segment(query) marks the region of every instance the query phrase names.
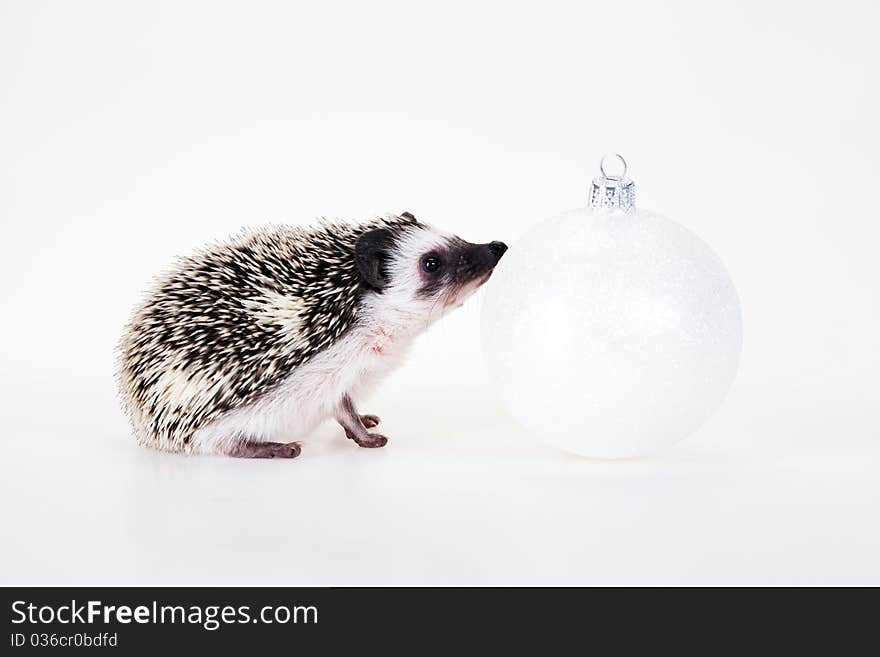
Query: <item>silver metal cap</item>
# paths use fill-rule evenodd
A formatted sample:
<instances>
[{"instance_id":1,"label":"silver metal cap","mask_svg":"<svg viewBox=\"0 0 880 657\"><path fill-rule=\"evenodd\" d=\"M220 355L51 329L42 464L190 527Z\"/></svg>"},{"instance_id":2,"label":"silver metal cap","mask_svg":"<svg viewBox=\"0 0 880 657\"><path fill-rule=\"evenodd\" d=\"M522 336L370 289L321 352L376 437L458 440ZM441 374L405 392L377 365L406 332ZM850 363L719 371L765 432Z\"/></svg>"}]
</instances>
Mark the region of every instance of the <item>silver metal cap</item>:
<instances>
[{"instance_id":1,"label":"silver metal cap","mask_svg":"<svg viewBox=\"0 0 880 657\"><path fill-rule=\"evenodd\" d=\"M619 153L605 154L600 162L601 175L593 180L590 195L590 207L595 211L601 210L610 211L618 210L629 211L635 207L635 190L633 181L626 177L627 164L623 157ZM617 159L619 174L614 175L608 174L611 159Z\"/></svg>"}]
</instances>

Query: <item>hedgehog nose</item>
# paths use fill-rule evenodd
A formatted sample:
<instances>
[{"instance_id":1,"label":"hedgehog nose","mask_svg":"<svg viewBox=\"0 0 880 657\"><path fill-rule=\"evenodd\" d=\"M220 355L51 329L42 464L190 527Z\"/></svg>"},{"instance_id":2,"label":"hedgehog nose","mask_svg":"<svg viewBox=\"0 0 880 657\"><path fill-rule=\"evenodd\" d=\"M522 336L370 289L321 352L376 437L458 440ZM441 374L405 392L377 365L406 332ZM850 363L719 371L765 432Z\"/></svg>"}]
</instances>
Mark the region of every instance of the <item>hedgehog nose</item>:
<instances>
[{"instance_id":1,"label":"hedgehog nose","mask_svg":"<svg viewBox=\"0 0 880 657\"><path fill-rule=\"evenodd\" d=\"M494 258L497 263L500 259L508 249L507 245L502 242L498 241L494 241L488 244L488 249L490 253Z\"/></svg>"}]
</instances>

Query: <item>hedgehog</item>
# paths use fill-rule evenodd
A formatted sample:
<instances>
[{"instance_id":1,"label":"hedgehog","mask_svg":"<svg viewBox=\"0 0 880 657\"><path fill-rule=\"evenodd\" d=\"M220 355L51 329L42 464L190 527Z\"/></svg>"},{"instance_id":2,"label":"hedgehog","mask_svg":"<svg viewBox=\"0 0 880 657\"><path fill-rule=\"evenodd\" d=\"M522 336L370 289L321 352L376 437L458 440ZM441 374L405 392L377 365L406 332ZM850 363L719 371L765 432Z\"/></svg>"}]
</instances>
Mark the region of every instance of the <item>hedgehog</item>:
<instances>
[{"instance_id":1,"label":"hedgehog","mask_svg":"<svg viewBox=\"0 0 880 657\"><path fill-rule=\"evenodd\" d=\"M162 450L252 458L292 458L301 454L301 439L325 420L336 419L349 439L361 447L378 448L388 443L385 436L367 431L380 424L377 416L359 414L355 402L399 364L416 336L451 309L458 307L487 280L508 247L499 240L479 245L437 230L407 212L356 224L324 221L313 227L274 226L248 230L179 259L169 271L155 280L144 301L135 309L118 346L117 381L123 406L139 444Z\"/></svg>"}]
</instances>

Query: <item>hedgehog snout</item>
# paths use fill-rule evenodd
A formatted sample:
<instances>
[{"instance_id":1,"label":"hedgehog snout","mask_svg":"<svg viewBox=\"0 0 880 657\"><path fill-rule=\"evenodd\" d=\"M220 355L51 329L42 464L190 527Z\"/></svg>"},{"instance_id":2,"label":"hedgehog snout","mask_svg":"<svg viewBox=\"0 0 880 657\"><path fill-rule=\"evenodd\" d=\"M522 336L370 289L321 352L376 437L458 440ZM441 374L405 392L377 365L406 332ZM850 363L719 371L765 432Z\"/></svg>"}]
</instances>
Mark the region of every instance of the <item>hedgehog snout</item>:
<instances>
[{"instance_id":1,"label":"hedgehog snout","mask_svg":"<svg viewBox=\"0 0 880 657\"><path fill-rule=\"evenodd\" d=\"M503 242L495 241L485 244L470 244L460 252L457 262L457 269L455 279L462 286L470 281L477 281L481 284L486 281L508 248Z\"/></svg>"},{"instance_id":2,"label":"hedgehog snout","mask_svg":"<svg viewBox=\"0 0 880 657\"><path fill-rule=\"evenodd\" d=\"M487 246L489 252L494 259L496 263L498 262L508 249L508 247L505 243L498 241L492 241Z\"/></svg>"}]
</instances>

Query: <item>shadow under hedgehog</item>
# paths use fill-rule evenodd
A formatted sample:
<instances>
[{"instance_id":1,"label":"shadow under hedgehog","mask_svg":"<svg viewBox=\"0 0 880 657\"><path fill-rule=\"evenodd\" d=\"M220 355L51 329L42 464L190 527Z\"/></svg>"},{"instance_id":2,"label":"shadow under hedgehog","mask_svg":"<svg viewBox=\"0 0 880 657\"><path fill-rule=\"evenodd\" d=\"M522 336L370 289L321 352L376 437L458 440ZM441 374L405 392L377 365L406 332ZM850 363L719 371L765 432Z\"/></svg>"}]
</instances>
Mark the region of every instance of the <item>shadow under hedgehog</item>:
<instances>
[{"instance_id":1,"label":"shadow under hedgehog","mask_svg":"<svg viewBox=\"0 0 880 657\"><path fill-rule=\"evenodd\" d=\"M501 241L475 245L419 222L411 213L405 213L355 225L325 223L313 228L272 227L244 233L179 260L170 271L158 279L132 317L119 344L117 378L123 403L139 443L164 450L258 458L295 457L302 451L298 439L329 418L336 418L348 437L362 447L384 447L387 437L366 431L380 423L376 416L358 414L354 401L400 363L413 338L450 309L458 306L487 280L507 248Z\"/></svg>"}]
</instances>

